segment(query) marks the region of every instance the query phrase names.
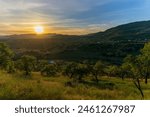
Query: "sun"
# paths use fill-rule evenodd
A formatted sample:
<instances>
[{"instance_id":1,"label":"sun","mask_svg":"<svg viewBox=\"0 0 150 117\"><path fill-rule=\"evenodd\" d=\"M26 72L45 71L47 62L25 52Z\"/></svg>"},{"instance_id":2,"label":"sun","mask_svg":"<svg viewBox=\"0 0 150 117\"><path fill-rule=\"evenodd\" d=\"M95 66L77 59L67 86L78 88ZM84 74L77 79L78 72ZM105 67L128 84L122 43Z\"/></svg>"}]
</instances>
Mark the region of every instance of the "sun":
<instances>
[{"instance_id":1,"label":"sun","mask_svg":"<svg viewBox=\"0 0 150 117\"><path fill-rule=\"evenodd\" d=\"M34 29L35 33L38 34L43 34L44 32L44 27L42 26L35 26Z\"/></svg>"}]
</instances>

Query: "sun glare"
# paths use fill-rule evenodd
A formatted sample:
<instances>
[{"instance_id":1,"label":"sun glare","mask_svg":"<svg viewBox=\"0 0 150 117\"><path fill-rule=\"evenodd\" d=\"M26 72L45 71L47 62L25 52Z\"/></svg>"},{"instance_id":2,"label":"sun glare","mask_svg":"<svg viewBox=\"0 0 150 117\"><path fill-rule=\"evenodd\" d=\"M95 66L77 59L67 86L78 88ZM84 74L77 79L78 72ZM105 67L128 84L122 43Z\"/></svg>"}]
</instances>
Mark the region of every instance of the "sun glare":
<instances>
[{"instance_id":1,"label":"sun glare","mask_svg":"<svg viewBox=\"0 0 150 117\"><path fill-rule=\"evenodd\" d=\"M35 26L34 29L35 33L38 34L43 34L44 32L44 27L42 26Z\"/></svg>"}]
</instances>

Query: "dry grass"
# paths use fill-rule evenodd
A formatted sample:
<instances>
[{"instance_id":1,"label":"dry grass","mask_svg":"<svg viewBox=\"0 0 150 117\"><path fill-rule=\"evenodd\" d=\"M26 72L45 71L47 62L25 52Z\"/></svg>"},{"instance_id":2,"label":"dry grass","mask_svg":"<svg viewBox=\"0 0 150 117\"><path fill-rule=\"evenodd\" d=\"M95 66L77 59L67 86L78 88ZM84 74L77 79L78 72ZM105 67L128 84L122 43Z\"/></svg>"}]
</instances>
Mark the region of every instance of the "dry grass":
<instances>
[{"instance_id":1,"label":"dry grass","mask_svg":"<svg viewBox=\"0 0 150 117\"><path fill-rule=\"evenodd\" d=\"M79 100L86 100L84 99L93 100L110 100L120 99L118 100L125 99L141 99L140 93L138 91L135 87L133 83L129 80L122 81L121 79L117 78L101 78L101 81L97 84L87 78L84 83L81 83L74 87L71 87L65 86L65 81L66 83L69 79L62 76L58 77L48 78L43 77L38 73L33 73L32 77L30 78L25 78L19 73L11 75L7 74L4 72L0 71L0 99L20 99L18 100L25 99L41 99L46 100L44 99L55 100L60 100L65 99L74 100L78 99ZM150 84L146 85L143 82L142 85L145 95L145 99L150 99Z\"/></svg>"}]
</instances>

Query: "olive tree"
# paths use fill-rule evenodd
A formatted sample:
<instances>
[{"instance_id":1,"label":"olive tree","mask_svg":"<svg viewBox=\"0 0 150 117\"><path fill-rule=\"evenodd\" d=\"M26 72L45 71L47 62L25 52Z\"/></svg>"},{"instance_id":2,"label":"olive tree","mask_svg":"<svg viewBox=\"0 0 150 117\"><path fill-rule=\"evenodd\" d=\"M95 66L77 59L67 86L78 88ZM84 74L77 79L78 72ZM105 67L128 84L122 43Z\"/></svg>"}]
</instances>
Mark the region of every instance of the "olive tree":
<instances>
[{"instance_id":1,"label":"olive tree","mask_svg":"<svg viewBox=\"0 0 150 117\"><path fill-rule=\"evenodd\" d=\"M4 43L0 43L0 67L3 69L7 70L7 72L9 72L13 71L13 61L12 60L14 56L14 52Z\"/></svg>"},{"instance_id":2,"label":"olive tree","mask_svg":"<svg viewBox=\"0 0 150 117\"><path fill-rule=\"evenodd\" d=\"M31 72L35 69L36 63L36 58L33 56L25 55L23 56L22 56L19 62L20 65L19 65L22 71L23 70L25 74L25 76L27 76L31 75Z\"/></svg>"},{"instance_id":3,"label":"olive tree","mask_svg":"<svg viewBox=\"0 0 150 117\"><path fill-rule=\"evenodd\" d=\"M42 71L44 67L48 65L48 63L49 65L48 60L38 60L36 68L37 71Z\"/></svg>"},{"instance_id":4,"label":"olive tree","mask_svg":"<svg viewBox=\"0 0 150 117\"><path fill-rule=\"evenodd\" d=\"M125 60L126 62L130 67L129 71L130 71L131 76L133 79L133 81L138 90L140 91L142 98L144 98L144 94L141 87L141 83L140 80L144 78L145 80L146 85L148 82L148 78L150 78L150 43L147 43L145 44L143 49L141 49L141 54L137 56L127 56Z\"/></svg>"},{"instance_id":5,"label":"olive tree","mask_svg":"<svg viewBox=\"0 0 150 117\"><path fill-rule=\"evenodd\" d=\"M137 57L130 55L125 58L125 63L128 64L129 68L130 76L132 78L133 82L138 90L139 90L142 97L143 98L144 98L144 94L142 90L140 79L141 79L141 65Z\"/></svg>"},{"instance_id":6,"label":"olive tree","mask_svg":"<svg viewBox=\"0 0 150 117\"><path fill-rule=\"evenodd\" d=\"M74 78L76 78L76 80L80 82L81 81L83 81L81 80L89 74L89 72L88 68L86 64L82 64L80 63L78 64L77 64L76 68L74 70Z\"/></svg>"},{"instance_id":7,"label":"olive tree","mask_svg":"<svg viewBox=\"0 0 150 117\"><path fill-rule=\"evenodd\" d=\"M128 76L129 76L129 70L130 68L128 64L127 63L123 63L122 65L118 67L117 74L123 81L125 77Z\"/></svg>"},{"instance_id":8,"label":"olive tree","mask_svg":"<svg viewBox=\"0 0 150 117\"><path fill-rule=\"evenodd\" d=\"M77 63L73 62L70 62L66 63L66 64L63 69L63 75L64 75L70 78L70 79L73 78L74 74L75 74L75 70L77 66Z\"/></svg>"},{"instance_id":9,"label":"olive tree","mask_svg":"<svg viewBox=\"0 0 150 117\"><path fill-rule=\"evenodd\" d=\"M98 84L99 80L98 77L102 76L104 73L104 68L105 68L104 64L100 61L96 62L96 64L92 66L91 70L90 71L92 75L95 79L95 80Z\"/></svg>"},{"instance_id":10,"label":"olive tree","mask_svg":"<svg viewBox=\"0 0 150 117\"><path fill-rule=\"evenodd\" d=\"M141 72L141 77L145 79L145 83L147 84L148 82L148 78L150 78L150 42L148 43L146 43L144 47L141 51L141 53L138 57L138 60L141 66L139 67L141 67L140 74Z\"/></svg>"},{"instance_id":11,"label":"olive tree","mask_svg":"<svg viewBox=\"0 0 150 117\"><path fill-rule=\"evenodd\" d=\"M115 65L111 65L109 66L105 69L106 74L110 77L118 75L117 74L118 67Z\"/></svg>"},{"instance_id":12,"label":"olive tree","mask_svg":"<svg viewBox=\"0 0 150 117\"><path fill-rule=\"evenodd\" d=\"M41 71L41 75L51 77L56 75L57 73L57 67L53 64L49 64L45 66L44 67Z\"/></svg>"},{"instance_id":13,"label":"olive tree","mask_svg":"<svg viewBox=\"0 0 150 117\"><path fill-rule=\"evenodd\" d=\"M82 81L83 78L89 74L89 70L87 65L85 64L73 62L69 62L65 67L64 69L64 73L63 74L69 77L70 78L71 78L75 81L80 81L78 82Z\"/></svg>"}]
</instances>

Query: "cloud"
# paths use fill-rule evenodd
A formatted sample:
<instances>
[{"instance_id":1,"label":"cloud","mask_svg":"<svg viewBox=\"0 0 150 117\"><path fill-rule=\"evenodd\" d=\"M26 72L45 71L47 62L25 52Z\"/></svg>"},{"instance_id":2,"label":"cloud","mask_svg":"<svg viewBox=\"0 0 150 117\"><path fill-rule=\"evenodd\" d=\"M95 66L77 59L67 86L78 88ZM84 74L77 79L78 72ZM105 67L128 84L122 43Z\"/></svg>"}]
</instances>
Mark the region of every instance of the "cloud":
<instances>
[{"instance_id":1,"label":"cloud","mask_svg":"<svg viewBox=\"0 0 150 117\"><path fill-rule=\"evenodd\" d=\"M52 29L58 30L61 32L68 32L70 31L71 33L76 31L79 32L90 32L104 30L110 27L123 23L131 22L132 21L149 19L150 17L150 12L149 14L150 6L150 1L148 0L0 0L0 28L1 32L5 32L8 29L10 30L7 32L15 32L13 31L14 29L16 33L18 29L18 31L23 27L24 27L24 31L27 30L31 30L32 25L41 24ZM4 29L2 28L5 26L5 30L5 31L1 31L4 30ZM3 24L7 24L8 26L2 25Z\"/></svg>"}]
</instances>

